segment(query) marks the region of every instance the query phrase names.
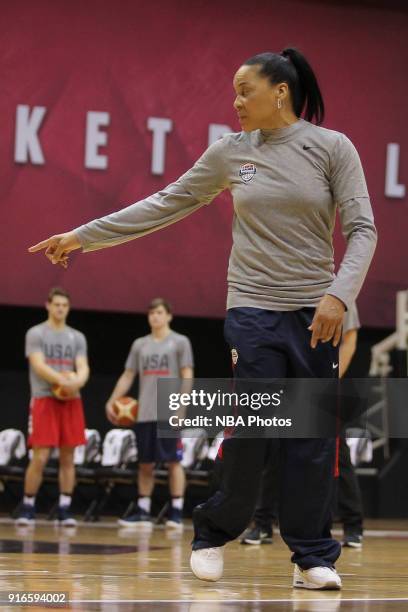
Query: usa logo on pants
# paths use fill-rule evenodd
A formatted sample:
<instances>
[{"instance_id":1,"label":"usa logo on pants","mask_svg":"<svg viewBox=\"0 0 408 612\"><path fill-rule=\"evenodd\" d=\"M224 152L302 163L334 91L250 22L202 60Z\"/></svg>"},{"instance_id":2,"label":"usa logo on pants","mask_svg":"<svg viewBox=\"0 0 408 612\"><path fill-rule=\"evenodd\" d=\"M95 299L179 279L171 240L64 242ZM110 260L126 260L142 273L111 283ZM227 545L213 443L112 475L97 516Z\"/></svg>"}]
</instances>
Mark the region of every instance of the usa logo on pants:
<instances>
[{"instance_id":1,"label":"usa logo on pants","mask_svg":"<svg viewBox=\"0 0 408 612\"><path fill-rule=\"evenodd\" d=\"M255 176L256 172L256 168L255 164L251 163L245 163L247 164L243 164L240 168L239 174L241 178L244 182L249 182Z\"/></svg>"}]
</instances>

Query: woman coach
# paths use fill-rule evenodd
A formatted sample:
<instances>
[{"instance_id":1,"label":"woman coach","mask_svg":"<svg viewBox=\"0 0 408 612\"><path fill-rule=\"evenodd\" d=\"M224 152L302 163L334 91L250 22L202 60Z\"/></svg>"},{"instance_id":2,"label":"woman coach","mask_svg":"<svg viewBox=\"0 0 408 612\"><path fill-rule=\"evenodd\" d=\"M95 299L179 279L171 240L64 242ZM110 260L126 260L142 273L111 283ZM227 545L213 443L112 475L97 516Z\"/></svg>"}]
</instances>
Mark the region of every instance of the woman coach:
<instances>
[{"instance_id":1,"label":"woman coach","mask_svg":"<svg viewBox=\"0 0 408 612\"><path fill-rule=\"evenodd\" d=\"M188 172L161 191L135 204L66 233L53 236L30 248L31 253L44 248L51 262L67 265L69 252L79 248L88 251L116 245L160 229L183 218L214 199L222 190L230 189L234 206L233 242L228 271L228 295L225 334L236 362L235 376L246 378L269 377L332 377L338 375L338 348L345 309L357 298L376 246L376 231L364 176L359 157L352 143L341 133L319 127L324 115L324 103L314 74L303 54L289 47L280 53L262 53L247 60L234 75L235 106L243 132L226 135L211 146ZM306 588L340 588L341 582L333 566L340 553L340 545L330 535L330 505L334 480L335 439L286 439L281 441L281 485L279 522L282 536L293 553L294 586ZM219 492L194 511L195 534L191 562L193 573L203 580L218 580L223 573L223 546L243 531L250 519L256 500L264 458L266 441L232 438L223 443L223 478ZM348 247L336 277L334 271L332 236L337 208Z\"/></svg>"}]
</instances>

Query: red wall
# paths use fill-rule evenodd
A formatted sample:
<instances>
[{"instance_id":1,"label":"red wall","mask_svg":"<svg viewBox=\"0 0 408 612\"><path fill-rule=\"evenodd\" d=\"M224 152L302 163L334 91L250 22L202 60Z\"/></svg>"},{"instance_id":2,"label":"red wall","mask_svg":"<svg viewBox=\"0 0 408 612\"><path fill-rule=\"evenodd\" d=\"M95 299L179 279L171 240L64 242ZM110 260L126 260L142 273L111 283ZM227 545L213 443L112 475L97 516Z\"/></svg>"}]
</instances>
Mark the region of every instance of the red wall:
<instances>
[{"instance_id":1,"label":"red wall","mask_svg":"<svg viewBox=\"0 0 408 612\"><path fill-rule=\"evenodd\" d=\"M0 303L41 305L50 285L62 284L71 290L76 308L143 311L153 295L167 296L181 315L223 316L226 291L226 272L230 243L231 204L229 194L177 225L121 247L75 257L68 272L48 264L41 256L27 255L27 246L53 233L63 231L135 201L169 183L189 167L207 146L209 123L227 124L239 130L233 110L232 74L243 60L257 52L295 45L305 52L318 73L328 110L324 126L345 132L355 143L363 160L379 232L379 247L359 301L363 324L377 326L394 325L394 291L408 287L408 200L384 197L386 143L395 141L401 145L400 181L408 183L408 138L406 121L408 46L408 13L291 1L225 2L158 0L144 1L88 0L84 2L2 0L1 6L0 37L1 80L0 85L0 202L3 224L0 245ZM14 161L16 107L23 104L48 108L39 133L45 165L21 164ZM87 111L109 111L108 145L100 150L110 158L107 171L84 168L85 124ZM152 116L172 119L174 128L167 138L165 171L163 177L150 174L152 134L147 128L147 119ZM336 236L336 246L341 254L342 240Z\"/></svg>"}]
</instances>

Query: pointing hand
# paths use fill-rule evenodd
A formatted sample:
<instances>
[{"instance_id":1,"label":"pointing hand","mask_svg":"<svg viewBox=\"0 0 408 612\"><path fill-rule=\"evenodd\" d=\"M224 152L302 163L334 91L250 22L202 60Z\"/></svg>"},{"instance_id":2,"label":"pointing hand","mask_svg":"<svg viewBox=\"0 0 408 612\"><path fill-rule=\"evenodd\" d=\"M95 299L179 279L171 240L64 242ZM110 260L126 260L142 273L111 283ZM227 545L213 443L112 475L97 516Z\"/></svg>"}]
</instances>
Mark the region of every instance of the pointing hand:
<instances>
[{"instance_id":1,"label":"pointing hand","mask_svg":"<svg viewBox=\"0 0 408 612\"><path fill-rule=\"evenodd\" d=\"M53 236L31 247L27 250L32 253L45 249L45 256L54 264L59 264L66 268L68 267L68 254L73 250L81 248L81 244L73 231Z\"/></svg>"}]
</instances>

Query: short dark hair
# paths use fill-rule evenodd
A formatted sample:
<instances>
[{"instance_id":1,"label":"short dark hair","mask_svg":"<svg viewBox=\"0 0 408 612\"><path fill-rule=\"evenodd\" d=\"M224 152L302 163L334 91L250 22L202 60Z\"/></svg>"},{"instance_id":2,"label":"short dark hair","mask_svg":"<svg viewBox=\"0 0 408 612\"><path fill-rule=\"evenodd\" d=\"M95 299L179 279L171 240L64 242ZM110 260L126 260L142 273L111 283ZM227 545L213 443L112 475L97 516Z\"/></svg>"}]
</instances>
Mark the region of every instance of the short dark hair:
<instances>
[{"instance_id":1,"label":"short dark hair","mask_svg":"<svg viewBox=\"0 0 408 612\"><path fill-rule=\"evenodd\" d=\"M159 298L154 298L150 303L148 307L148 312L149 312L161 306L163 306L167 312L168 314L172 314L172 307L170 303L166 300L163 298L157 297Z\"/></svg>"},{"instance_id":2,"label":"short dark hair","mask_svg":"<svg viewBox=\"0 0 408 612\"><path fill-rule=\"evenodd\" d=\"M304 116L307 121L315 120L318 125L323 122L325 112L323 98L318 83L317 79L310 65L303 54L295 48L287 47L280 53L265 52L254 56L245 61L243 65L259 65L260 69L259 74L268 78L271 84L276 84L282 82L286 82L290 91L295 114L300 117L304 111Z\"/></svg>"},{"instance_id":3,"label":"short dark hair","mask_svg":"<svg viewBox=\"0 0 408 612\"><path fill-rule=\"evenodd\" d=\"M58 296L65 297L71 303L71 299L69 293L64 289L60 287L54 287L52 288L51 288L48 294L48 298L47 299L48 303L51 303L54 297Z\"/></svg>"}]
</instances>

